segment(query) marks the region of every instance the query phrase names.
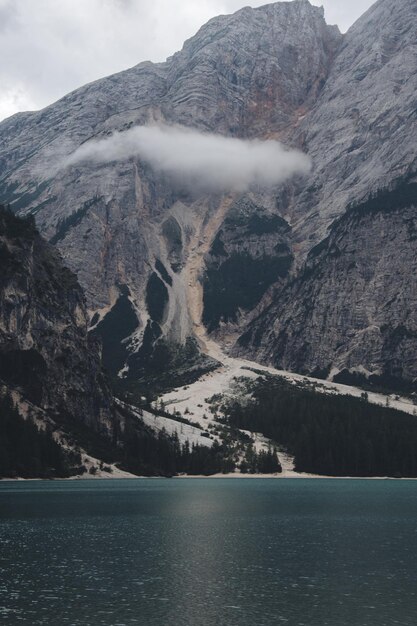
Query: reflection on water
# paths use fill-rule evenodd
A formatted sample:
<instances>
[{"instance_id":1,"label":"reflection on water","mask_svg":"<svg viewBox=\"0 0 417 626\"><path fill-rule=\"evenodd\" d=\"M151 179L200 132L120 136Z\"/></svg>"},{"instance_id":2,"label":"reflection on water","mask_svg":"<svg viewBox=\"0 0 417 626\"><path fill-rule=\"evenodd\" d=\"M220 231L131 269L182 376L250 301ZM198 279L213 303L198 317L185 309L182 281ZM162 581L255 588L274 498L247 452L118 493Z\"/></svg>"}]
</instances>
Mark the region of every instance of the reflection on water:
<instances>
[{"instance_id":1,"label":"reflection on water","mask_svg":"<svg viewBox=\"0 0 417 626\"><path fill-rule=\"evenodd\" d=\"M415 481L382 481L223 479L164 480L149 480L0 483L0 621L5 624L96 626L265 626L284 624L295 626L415 626L417 610L417 505Z\"/></svg>"}]
</instances>

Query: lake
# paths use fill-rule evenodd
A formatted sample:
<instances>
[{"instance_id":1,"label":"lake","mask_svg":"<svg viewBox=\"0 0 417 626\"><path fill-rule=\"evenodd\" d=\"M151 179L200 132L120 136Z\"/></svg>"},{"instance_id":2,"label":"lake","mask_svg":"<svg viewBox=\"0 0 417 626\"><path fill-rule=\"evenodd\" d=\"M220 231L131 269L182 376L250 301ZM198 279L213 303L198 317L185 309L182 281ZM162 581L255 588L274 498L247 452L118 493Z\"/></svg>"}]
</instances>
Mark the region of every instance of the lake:
<instances>
[{"instance_id":1,"label":"lake","mask_svg":"<svg viewBox=\"0 0 417 626\"><path fill-rule=\"evenodd\" d=\"M416 626L417 611L417 481L270 479L224 479L158 479L0 482L0 618L1 624L109 626L283 626Z\"/></svg>"}]
</instances>

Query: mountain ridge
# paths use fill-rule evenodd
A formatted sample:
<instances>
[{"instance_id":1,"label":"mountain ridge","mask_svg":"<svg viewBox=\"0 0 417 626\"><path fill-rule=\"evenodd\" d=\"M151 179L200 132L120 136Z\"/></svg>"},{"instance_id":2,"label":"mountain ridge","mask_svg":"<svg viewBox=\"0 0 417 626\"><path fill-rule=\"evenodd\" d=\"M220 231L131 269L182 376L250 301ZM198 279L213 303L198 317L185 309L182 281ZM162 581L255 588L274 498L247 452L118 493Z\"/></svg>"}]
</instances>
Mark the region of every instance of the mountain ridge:
<instances>
[{"instance_id":1,"label":"mountain ridge","mask_svg":"<svg viewBox=\"0 0 417 626\"><path fill-rule=\"evenodd\" d=\"M133 333L122 338L125 365L113 375L145 372L158 346L179 353L188 339L195 341L195 359L204 347L204 320L213 337L230 346L240 335L271 326L270 310L281 316L279 302L290 290L291 282L303 269L311 250L328 236L328 230L350 204L364 202L368 195L400 180L415 168L415 135L413 128L415 81L415 42L412 37L417 10L412 0L402 0L393 7L387 0L380 0L344 35L324 23L323 10L304 1L277 3L214 18L163 64L144 63L81 88L33 117L8 120L0 125L4 148L0 151L1 193L20 212L35 212L38 225L47 237L56 239L66 220L75 220L57 242L66 262L77 274L87 294L91 316L98 314L100 322L121 301L124 289L138 323ZM271 191L254 190L227 200L219 194L188 196L140 160L73 168L46 181L42 177L54 161L71 153L83 140L159 120L232 136L274 138L304 149L312 157L314 168L310 178L290 181ZM276 346L276 354L253 342L238 342L234 351L246 355L248 350L263 362L285 364L299 371L363 368L370 373L390 368L391 351L365 349L354 359L341 356L337 364L323 361L319 352L307 359L292 340L283 345L267 334L264 342ZM352 338L346 356L368 324L365 301L359 329L349 315L340 333ZM156 286L161 314L154 320L148 308L148 295ZM238 267L246 267L249 296L235 288ZM323 326L329 353L336 353L337 333ZM265 233L253 221L255 217L271 230L274 218L282 219L288 226ZM294 293L286 311L309 309ZM345 277L348 266L342 266L339 277L348 295L355 286ZM403 283L412 269L406 257L400 270ZM259 268L268 276L260 290L255 283ZM214 303L218 303L214 328L208 319ZM412 314L405 323L412 335L416 322ZM401 316L392 303L389 318L395 321ZM35 141L42 136L49 143L38 149ZM232 285L230 303L221 295ZM272 326L280 333L279 322L274 318ZM300 327L310 323L306 312ZM387 267L380 263L376 271L386 272Z\"/></svg>"}]
</instances>

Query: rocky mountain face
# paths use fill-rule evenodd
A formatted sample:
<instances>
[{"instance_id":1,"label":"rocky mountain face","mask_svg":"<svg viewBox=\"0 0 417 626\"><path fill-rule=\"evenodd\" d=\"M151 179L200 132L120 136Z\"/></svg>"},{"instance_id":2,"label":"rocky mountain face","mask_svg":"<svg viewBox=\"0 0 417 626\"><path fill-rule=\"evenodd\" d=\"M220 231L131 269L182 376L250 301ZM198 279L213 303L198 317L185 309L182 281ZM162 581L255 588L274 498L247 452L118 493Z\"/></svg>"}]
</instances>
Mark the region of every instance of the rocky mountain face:
<instances>
[{"instance_id":1,"label":"rocky mountain face","mask_svg":"<svg viewBox=\"0 0 417 626\"><path fill-rule=\"evenodd\" d=\"M145 63L80 89L40 112L17 114L0 124L0 197L19 212L34 214L39 228L58 248L86 291L92 330L103 338L105 363L119 377L136 379L169 368L192 367L196 373L215 364L201 356L209 346L208 334L245 356L300 371L333 374L346 370L410 381L416 376L413 355L416 351L415 297L410 279L414 269L413 219L416 130L417 9L414 0L380 0L344 35L325 23L323 11L303 0L249 8L211 20L172 57L162 64ZM273 138L306 151L313 160L312 172L273 189L223 194L186 190L136 157L109 163L81 163L59 170L55 165L90 140L159 120L242 138ZM364 209L372 196L371 209Z\"/></svg>"},{"instance_id":2,"label":"rocky mountain face","mask_svg":"<svg viewBox=\"0 0 417 626\"><path fill-rule=\"evenodd\" d=\"M347 33L326 84L311 114L302 122L303 143L315 164L309 182L298 190L289 220L293 227L293 247L298 250L298 269L238 342L237 351L295 370L341 378L351 382L362 377L395 387L406 387L417 380L416 344L417 320L414 281L416 248L414 230L417 202L416 169L416 130L417 44L415 36L417 21L417 5L406 0L393 5L383 0L376 3Z\"/></svg>"},{"instance_id":3,"label":"rocky mountain face","mask_svg":"<svg viewBox=\"0 0 417 626\"><path fill-rule=\"evenodd\" d=\"M415 172L416 153L415 146L416 92L417 80L416 43L417 5L411 0L400 0L395 5L385 0L379 0L351 28L345 36L326 83L310 115L304 119L300 129L302 144L312 158L314 166L310 179L298 193L291 214L291 223L295 225L297 244L303 251L302 259L312 247L326 236L329 226L353 204L360 203L372 194L392 186L405 175Z\"/></svg>"},{"instance_id":4,"label":"rocky mountain face","mask_svg":"<svg viewBox=\"0 0 417 626\"><path fill-rule=\"evenodd\" d=\"M84 294L73 272L64 267L59 252L39 235L32 217L22 219L0 205L0 428L1 434L0 477L65 477L86 473L107 477L114 474L121 477L134 474L169 474L173 472L165 458L176 455L175 441L166 436L156 437L153 430L143 422L141 409L133 412L128 405L116 402L102 366L100 341L88 332L89 322Z\"/></svg>"},{"instance_id":5,"label":"rocky mountain face","mask_svg":"<svg viewBox=\"0 0 417 626\"><path fill-rule=\"evenodd\" d=\"M405 180L389 191L382 192L349 210L331 226L329 235L319 245L312 249L302 270L282 288L279 295L249 327L239 341L240 350L245 354L249 349L280 368L298 371L351 384L359 384L366 379L375 384L404 391L411 391L417 378L416 344L417 338L417 294L414 278L417 268L416 244L417 240L417 183Z\"/></svg>"},{"instance_id":6,"label":"rocky mountain face","mask_svg":"<svg viewBox=\"0 0 417 626\"><path fill-rule=\"evenodd\" d=\"M88 319L84 296L75 275L63 266L58 250L44 241L36 231L33 220L21 220L4 209L0 209L0 256L1 262L0 291L0 385L15 393L21 401L28 403L59 426L68 421L74 420L110 439L114 435L115 419L110 390L102 370L99 344L88 333Z\"/></svg>"}]
</instances>

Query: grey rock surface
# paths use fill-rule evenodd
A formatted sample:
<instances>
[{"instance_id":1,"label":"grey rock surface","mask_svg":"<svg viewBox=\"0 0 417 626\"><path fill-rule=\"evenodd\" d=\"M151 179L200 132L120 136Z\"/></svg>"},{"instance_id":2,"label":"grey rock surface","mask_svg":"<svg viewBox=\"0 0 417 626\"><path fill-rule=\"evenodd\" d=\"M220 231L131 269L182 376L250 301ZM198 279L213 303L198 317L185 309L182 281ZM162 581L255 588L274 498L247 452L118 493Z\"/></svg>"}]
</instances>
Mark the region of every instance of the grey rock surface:
<instances>
[{"instance_id":1,"label":"grey rock surface","mask_svg":"<svg viewBox=\"0 0 417 626\"><path fill-rule=\"evenodd\" d=\"M234 350L254 358L300 370L363 368L370 371L384 371L392 355L381 337L362 351L356 348L370 323L365 312L354 318L340 311L340 298L347 305L355 283L347 261L329 274L322 270L310 285L314 293L337 273L338 300L329 287L322 299L294 286L310 262L309 252L328 236L350 205L362 204L372 192L394 187L416 170L417 7L414 0L379 0L343 37L335 26L326 26L323 11L303 0L242 9L233 15L216 17L185 43L183 49L161 64L146 63L81 88L40 112L18 114L0 124L0 197L22 213L33 212L43 234L57 244L67 264L75 271L85 290L90 313L96 326L116 304L126 286L136 319L135 331L123 340L128 353L137 353L147 341L182 345L195 336L204 350L204 323L225 343L250 328ZM307 151L314 163L311 175L271 190L229 195L186 192L136 158L105 164L79 164L57 172L55 164L92 139L155 121L175 123L237 137L274 138ZM232 316L221 305L214 327L206 315L211 293L222 300L217 279L237 255L244 255L252 266L261 258L287 259L284 273L279 263L256 294L232 294ZM395 241L385 250L386 241L371 223L363 222L364 231L353 235L370 251L379 249L382 259L375 267L376 282L391 282L405 291L412 271L413 245L412 240L390 280ZM254 216L283 219L288 231L255 234L243 223L234 230L229 227L238 206L244 222L250 205ZM295 328L308 330L317 313L325 340L322 347L310 337L311 351L301 351ZM391 302L386 323L403 326L401 298ZM157 316L149 310L149 293L160 280ZM389 216L384 216L384 228L396 229L400 216L394 205ZM377 295L366 288L360 298L374 300ZM415 376L410 363L402 369L405 377ZM212 246L218 241L224 246L219 256ZM285 342L278 340L284 326L287 334ZM339 347L339 333L345 337L344 348ZM129 366L120 369L121 376L129 375ZM414 332L412 317L407 322L410 332ZM344 238L352 237L353 230L347 229ZM377 322L383 325L384 308ZM405 237L401 225L398 242ZM412 211L413 202L402 210ZM361 258L359 265L372 261ZM409 340L410 356L414 339Z\"/></svg>"},{"instance_id":2,"label":"grey rock surface","mask_svg":"<svg viewBox=\"0 0 417 626\"><path fill-rule=\"evenodd\" d=\"M304 253L326 236L326 231L330 224L345 211L348 205L361 201L374 192L389 187L393 182L416 169L417 39L417 4L412 0L400 0L394 3L384 0L378 0L351 28L346 34L325 86L310 115L305 118L300 128L302 144L311 156L314 165L310 180L296 196L291 222L297 232L296 239Z\"/></svg>"},{"instance_id":3,"label":"grey rock surface","mask_svg":"<svg viewBox=\"0 0 417 626\"><path fill-rule=\"evenodd\" d=\"M100 345L88 334L88 319L84 295L74 274L62 265L62 260L57 250L42 239L32 224L17 219L0 208L0 254L2 271L0 278L0 384L19 392L21 397L40 409L66 431L73 420L109 438L113 436L115 420L112 396L101 364Z\"/></svg>"},{"instance_id":4,"label":"grey rock surface","mask_svg":"<svg viewBox=\"0 0 417 626\"><path fill-rule=\"evenodd\" d=\"M346 378L347 370L356 376L357 381L368 378L379 384L400 389L412 389L412 382L417 380L416 344L417 340L417 283L415 279L417 268L417 182L408 181L350 210L332 225L329 236L311 251L303 270L281 290L280 295L249 327L239 341L243 353L252 352L280 368L334 378L343 373L345 382L355 382L355 378Z\"/></svg>"},{"instance_id":5,"label":"grey rock surface","mask_svg":"<svg viewBox=\"0 0 417 626\"><path fill-rule=\"evenodd\" d=\"M304 145L315 163L309 182L295 193L292 212L288 218L293 227L293 243L298 269L284 289L280 291L239 342L235 350L296 371L320 373L332 377L344 369L394 385L402 379L415 383L417 379L417 338L415 265L416 247L412 224L416 214L417 194L415 183L417 144L417 6L415 2L404 0L394 4L379 0L347 33L324 88L313 110L301 125ZM350 207L366 207L368 199L376 196L382 199L380 208L375 202L370 213L355 219L346 210ZM324 246L318 257L310 252L317 243Z\"/></svg>"}]
</instances>

